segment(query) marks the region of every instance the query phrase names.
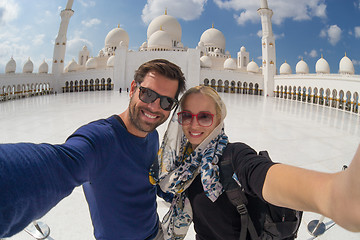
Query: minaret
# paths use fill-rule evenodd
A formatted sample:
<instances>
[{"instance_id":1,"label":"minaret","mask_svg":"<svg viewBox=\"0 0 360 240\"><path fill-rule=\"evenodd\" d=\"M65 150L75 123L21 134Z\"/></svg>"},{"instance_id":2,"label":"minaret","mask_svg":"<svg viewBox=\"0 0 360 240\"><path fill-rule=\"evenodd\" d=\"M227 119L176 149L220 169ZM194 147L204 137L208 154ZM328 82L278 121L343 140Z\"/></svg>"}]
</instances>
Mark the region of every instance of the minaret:
<instances>
[{"instance_id":1,"label":"minaret","mask_svg":"<svg viewBox=\"0 0 360 240\"><path fill-rule=\"evenodd\" d=\"M67 4L65 9L61 11L60 15L61 17L61 21L59 31L56 39L55 42L52 67L52 72L54 75L58 75L62 73L63 73L64 67L64 61L65 57L66 45L67 40L66 36L69 23L71 17L74 13L75 12L71 9L73 4L74 0L68 0Z\"/></svg>"},{"instance_id":2,"label":"minaret","mask_svg":"<svg viewBox=\"0 0 360 240\"><path fill-rule=\"evenodd\" d=\"M264 79L264 96L274 96L274 76L276 73L276 61L275 40L273 35L271 18L273 14L272 10L268 8L267 0L260 0L260 8L258 9L258 13L261 17L262 31L262 56L263 60L262 65L262 71Z\"/></svg>"}]
</instances>

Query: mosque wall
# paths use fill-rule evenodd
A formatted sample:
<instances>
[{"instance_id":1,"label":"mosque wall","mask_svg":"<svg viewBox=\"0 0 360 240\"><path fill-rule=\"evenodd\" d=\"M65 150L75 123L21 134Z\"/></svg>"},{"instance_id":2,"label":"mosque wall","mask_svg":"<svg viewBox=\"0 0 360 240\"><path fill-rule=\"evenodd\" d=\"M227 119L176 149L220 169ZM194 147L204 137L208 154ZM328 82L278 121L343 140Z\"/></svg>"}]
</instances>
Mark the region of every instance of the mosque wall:
<instances>
[{"instance_id":1,"label":"mosque wall","mask_svg":"<svg viewBox=\"0 0 360 240\"><path fill-rule=\"evenodd\" d=\"M287 75L275 76L275 87L274 91L275 97L301 101L316 104L337 108L358 113L359 104L360 82L360 75L338 74L295 74L293 75Z\"/></svg>"},{"instance_id":2,"label":"mosque wall","mask_svg":"<svg viewBox=\"0 0 360 240\"><path fill-rule=\"evenodd\" d=\"M15 74L5 74L0 76L0 101L5 100L20 98L29 96L38 95L49 94L54 92L54 84L55 80L54 75L50 74L45 74L25 73L19 74L13 73Z\"/></svg>"},{"instance_id":3,"label":"mosque wall","mask_svg":"<svg viewBox=\"0 0 360 240\"><path fill-rule=\"evenodd\" d=\"M89 69L83 72L69 72L65 74L60 75L60 76L56 83L56 92L62 93L67 92L93 91L100 90L110 90L114 89L114 73L113 69L109 67L104 69Z\"/></svg>"},{"instance_id":4,"label":"mosque wall","mask_svg":"<svg viewBox=\"0 0 360 240\"><path fill-rule=\"evenodd\" d=\"M220 92L229 92L248 93L248 91L256 90L258 91L256 95L261 95L263 88L264 80L263 82L263 77L261 74L257 74L245 72L241 72L230 70L215 70L203 68L201 68L200 83L202 85L207 85L211 86ZM233 90L230 89L233 88Z\"/></svg>"},{"instance_id":5,"label":"mosque wall","mask_svg":"<svg viewBox=\"0 0 360 240\"><path fill-rule=\"evenodd\" d=\"M314 88L322 89L320 88L327 89L335 89L339 92L340 90L360 93L360 76L358 75L327 74L325 75L317 74L308 74L304 75L300 74L284 76L275 76L275 86L298 86L303 87L315 89ZM276 92L276 87L274 89Z\"/></svg>"}]
</instances>

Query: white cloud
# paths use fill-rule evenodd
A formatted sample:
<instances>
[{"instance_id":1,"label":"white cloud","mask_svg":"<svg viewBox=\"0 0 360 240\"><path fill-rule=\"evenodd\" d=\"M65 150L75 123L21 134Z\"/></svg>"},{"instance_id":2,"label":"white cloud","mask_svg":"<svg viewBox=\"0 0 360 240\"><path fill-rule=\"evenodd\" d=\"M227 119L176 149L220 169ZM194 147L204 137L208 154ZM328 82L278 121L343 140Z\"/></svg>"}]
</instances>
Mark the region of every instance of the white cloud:
<instances>
[{"instance_id":1,"label":"white cloud","mask_svg":"<svg viewBox=\"0 0 360 240\"><path fill-rule=\"evenodd\" d=\"M360 9L360 0L358 2L354 2L354 5L355 7Z\"/></svg>"},{"instance_id":2,"label":"white cloud","mask_svg":"<svg viewBox=\"0 0 360 240\"><path fill-rule=\"evenodd\" d=\"M147 4L144 7L142 11L142 19L145 24L151 23L151 20L160 15L164 14L166 8L170 15L178 19L182 19L188 21L193 20L199 18L204 10L204 6L208 0L184 0L180 1L166 0L147 0Z\"/></svg>"},{"instance_id":3,"label":"white cloud","mask_svg":"<svg viewBox=\"0 0 360 240\"><path fill-rule=\"evenodd\" d=\"M331 26L325 29L321 30L319 36L323 38L328 38L329 41L331 45L335 46L340 40L341 39L342 31L340 27L336 25L331 25Z\"/></svg>"},{"instance_id":4,"label":"white cloud","mask_svg":"<svg viewBox=\"0 0 360 240\"><path fill-rule=\"evenodd\" d=\"M308 53L308 57L309 56L313 58L316 58L318 55L317 51L314 49L309 52L311 53Z\"/></svg>"},{"instance_id":5,"label":"white cloud","mask_svg":"<svg viewBox=\"0 0 360 240\"><path fill-rule=\"evenodd\" d=\"M262 36L262 30L260 30L257 32L257 36L261 38Z\"/></svg>"},{"instance_id":6,"label":"white cloud","mask_svg":"<svg viewBox=\"0 0 360 240\"><path fill-rule=\"evenodd\" d=\"M360 26L356 26L354 32L355 32L355 36L356 38L360 38Z\"/></svg>"},{"instance_id":7,"label":"white cloud","mask_svg":"<svg viewBox=\"0 0 360 240\"><path fill-rule=\"evenodd\" d=\"M326 11L327 7L324 0L304 0L300 1L296 0L274 0L269 3L269 8L277 13L273 16L273 20L274 24L281 24L285 19L289 18L298 21L309 20L314 17L327 18ZM249 21L254 22L258 22L258 15L257 11L260 6L259 1L237 0L213 0L218 6L220 8L238 11L241 11L241 13L234 16L237 21L240 25L244 24Z\"/></svg>"},{"instance_id":8,"label":"white cloud","mask_svg":"<svg viewBox=\"0 0 360 240\"><path fill-rule=\"evenodd\" d=\"M95 1L91 0L90 1L88 0L79 0L80 4L84 7L94 7L96 5Z\"/></svg>"},{"instance_id":9,"label":"white cloud","mask_svg":"<svg viewBox=\"0 0 360 240\"><path fill-rule=\"evenodd\" d=\"M341 28L336 25L332 25L328 30L329 31L327 31L330 44L334 46L340 41L342 32Z\"/></svg>"},{"instance_id":10,"label":"white cloud","mask_svg":"<svg viewBox=\"0 0 360 240\"><path fill-rule=\"evenodd\" d=\"M285 36L285 34L283 33L279 34L274 34L275 41L276 40L286 37Z\"/></svg>"},{"instance_id":11,"label":"white cloud","mask_svg":"<svg viewBox=\"0 0 360 240\"><path fill-rule=\"evenodd\" d=\"M96 18L92 18L94 19L86 20L88 21L84 20L81 22L84 26L89 28L95 25L97 25L101 23L101 20Z\"/></svg>"},{"instance_id":12,"label":"white cloud","mask_svg":"<svg viewBox=\"0 0 360 240\"><path fill-rule=\"evenodd\" d=\"M18 17L19 9L19 5L15 2L12 0L8 0L6 1L0 1L0 24L6 23L11 21L17 18Z\"/></svg>"},{"instance_id":13,"label":"white cloud","mask_svg":"<svg viewBox=\"0 0 360 240\"><path fill-rule=\"evenodd\" d=\"M359 65L360 67L360 60L358 60L352 59L353 64L357 66Z\"/></svg>"},{"instance_id":14,"label":"white cloud","mask_svg":"<svg viewBox=\"0 0 360 240\"><path fill-rule=\"evenodd\" d=\"M39 34L35 36L32 41L34 45L38 46L43 44L44 42L45 34Z\"/></svg>"},{"instance_id":15,"label":"white cloud","mask_svg":"<svg viewBox=\"0 0 360 240\"><path fill-rule=\"evenodd\" d=\"M324 28L323 30L321 30L319 35L321 36L319 37L326 38L327 36L327 32Z\"/></svg>"},{"instance_id":16,"label":"white cloud","mask_svg":"<svg viewBox=\"0 0 360 240\"><path fill-rule=\"evenodd\" d=\"M27 60L28 53L30 46L21 44L15 42L7 41L1 41L0 44L0 65L1 65L5 66L8 61L9 61L12 55L17 64L17 68L20 69L25 59Z\"/></svg>"}]
</instances>

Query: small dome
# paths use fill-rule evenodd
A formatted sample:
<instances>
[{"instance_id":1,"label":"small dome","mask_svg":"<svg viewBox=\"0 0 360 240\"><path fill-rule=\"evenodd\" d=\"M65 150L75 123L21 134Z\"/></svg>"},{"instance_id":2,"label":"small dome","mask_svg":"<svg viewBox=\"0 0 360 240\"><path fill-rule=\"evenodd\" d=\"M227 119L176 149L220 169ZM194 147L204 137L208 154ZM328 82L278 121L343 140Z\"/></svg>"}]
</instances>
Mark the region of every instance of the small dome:
<instances>
[{"instance_id":1,"label":"small dome","mask_svg":"<svg viewBox=\"0 0 360 240\"><path fill-rule=\"evenodd\" d=\"M353 63L346 55L345 53L345 55L341 60L339 64L339 73L344 74L348 74L353 75L355 72Z\"/></svg>"},{"instance_id":2,"label":"small dome","mask_svg":"<svg viewBox=\"0 0 360 240\"><path fill-rule=\"evenodd\" d=\"M171 48L172 46L172 41L168 33L162 30L158 30L157 32L153 33L150 37L148 41L148 47L151 48L158 48L156 47L165 48Z\"/></svg>"},{"instance_id":3,"label":"small dome","mask_svg":"<svg viewBox=\"0 0 360 240\"><path fill-rule=\"evenodd\" d=\"M181 42L181 38L182 32L181 26L177 20L177 19L165 13L165 15L162 15L157 17L152 20L148 27L147 32L147 38L149 42L150 37L161 28L162 28L162 30L169 34L170 38L176 42Z\"/></svg>"},{"instance_id":4,"label":"small dome","mask_svg":"<svg viewBox=\"0 0 360 240\"><path fill-rule=\"evenodd\" d=\"M111 30L107 35L105 39L105 48L112 47L117 47L122 40L127 47L129 43L129 37L127 32L123 29L119 27Z\"/></svg>"},{"instance_id":5,"label":"small dome","mask_svg":"<svg viewBox=\"0 0 360 240\"><path fill-rule=\"evenodd\" d=\"M34 68L33 62L29 59L31 58L28 58L27 62L24 64L23 69L23 73L32 73Z\"/></svg>"},{"instance_id":6,"label":"small dome","mask_svg":"<svg viewBox=\"0 0 360 240\"><path fill-rule=\"evenodd\" d=\"M85 44L82 49L82 51L88 51L87 46Z\"/></svg>"},{"instance_id":7,"label":"small dome","mask_svg":"<svg viewBox=\"0 0 360 240\"><path fill-rule=\"evenodd\" d=\"M179 42L177 45L178 48L184 48L184 46L182 42Z\"/></svg>"},{"instance_id":8,"label":"small dome","mask_svg":"<svg viewBox=\"0 0 360 240\"><path fill-rule=\"evenodd\" d=\"M241 52L246 52L246 49L243 45L240 49Z\"/></svg>"},{"instance_id":9,"label":"small dome","mask_svg":"<svg viewBox=\"0 0 360 240\"><path fill-rule=\"evenodd\" d=\"M204 68L211 68L212 64L212 61L209 56L202 56L200 59L200 66Z\"/></svg>"},{"instance_id":10,"label":"small dome","mask_svg":"<svg viewBox=\"0 0 360 240\"><path fill-rule=\"evenodd\" d=\"M204 43L201 41L199 41L198 44L199 47L204 47Z\"/></svg>"},{"instance_id":11,"label":"small dome","mask_svg":"<svg viewBox=\"0 0 360 240\"><path fill-rule=\"evenodd\" d=\"M12 56L11 58L7 64L6 65L5 69L5 73L15 73L16 69L16 63L14 59L13 58Z\"/></svg>"},{"instance_id":12,"label":"small dome","mask_svg":"<svg viewBox=\"0 0 360 240\"><path fill-rule=\"evenodd\" d=\"M39 67L39 73L48 73L48 68L49 68L47 63L45 62L45 58Z\"/></svg>"},{"instance_id":13,"label":"small dome","mask_svg":"<svg viewBox=\"0 0 360 240\"><path fill-rule=\"evenodd\" d=\"M257 64L252 60L247 66L247 70L248 72L257 73L259 72L259 68Z\"/></svg>"},{"instance_id":14,"label":"small dome","mask_svg":"<svg viewBox=\"0 0 360 240\"><path fill-rule=\"evenodd\" d=\"M97 67L97 62L95 58L90 58L86 63L86 68L89 69L96 69Z\"/></svg>"},{"instance_id":15,"label":"small dome","mask_svg":"<svg viewBox=\"0 0 360 240\"><path fill-rule=\"evenodd\" d=\"M224 63L224 69L233 70L235 70L237 68L237 64L235 60L233 58L229 58L225 60Z\"/></svg>"},{"instance_id":16,"label":"small dome","mask_svg":"<svg viewBox=\"0 0 360 240\"><path fill-rule=\"evenodd\" d=\"M204 43L204 46L210 46L222 49L225 49L226 41L224 36L222 32L217 29L213 28L210 28L203 32L203 33L201 36L200 41Z\"/></svg>"},{"instance_id":17,"label":"small dome","mask_svg":"<svg viewBox=\"0 0 360 240\"><path fill-rule=\"evenodd\" d=\"M115 56L110 56L108 60L107 61L107 66L110 67L114 67L115 63L114 65L115 61Z\"/></svg>"},{"instance_id":18,"label":"small dome","mask_svg":"<svg viewBox=\"0 0 360 240\"><path fill-rule=\"evenodd\" d=\"M142 43L141 48L147 48L147 42L143 42L143 45Z\"/></svg>"},{"instance_id":19,"label":"small dome","mask_svg":"<svg viewBox=\"0 0 360 240\"><path fill-rule=\"evenodd\" d=\"M285 61L285 63L283 63L280 67L280 75L285 75L292 74L291 66Z\"/></svg>"},{"instance_id":20,"label":"small dome","mask_svg":"<svg viewBox=\"0 0 360 240\"><path fill-rule=\"evenodd\" d=\"M309 72L309 68L307 64L304 60L301 60L297 63L296 68L296 73L299 74L308 74Z\"/></svg>"},{"instance_id":21,"label":"small dome","mask_svg":"<svg viewBox=\"0 0 360 240\"><path fill-rule=\"evenodd\" d=\"M67 66L68 72L72 72L77 71L78 67L78 65L74 59L72 59L72 60Z\"/></svg>"},{"instance_id":22,"label":"small dome","mask_svg":"<svg viewBox=\"0 0 360 240\"><path fill-rule=\"evenodd\" d=\"M316 71L316 73L329 74L330 72L330 68L328 63L322 56L316 63L315 67Z\"/></svg>"}]
</instances>

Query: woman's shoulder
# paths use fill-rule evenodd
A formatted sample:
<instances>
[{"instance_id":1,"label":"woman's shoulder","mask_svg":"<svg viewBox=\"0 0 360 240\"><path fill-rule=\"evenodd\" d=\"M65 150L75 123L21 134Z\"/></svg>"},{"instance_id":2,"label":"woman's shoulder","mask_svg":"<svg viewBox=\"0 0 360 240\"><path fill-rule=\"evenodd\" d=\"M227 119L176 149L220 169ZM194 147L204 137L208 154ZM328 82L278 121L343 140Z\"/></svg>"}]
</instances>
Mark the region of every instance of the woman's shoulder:
<instances>
[{"instance_id":1,"label":"woman's shoulder","mask_svg":"<svg viewBox=\"0 0 360 240\"><path fill-rule=\"evenodd\" d=\"M225 151L230 151L234 154L239 154L237 153L244 152L253 153L257 154L255 150L253 148L246 144L242 142L236 142L232 143L228 143L227 147L226 147Z\"/></svg>"}]
</instances>

